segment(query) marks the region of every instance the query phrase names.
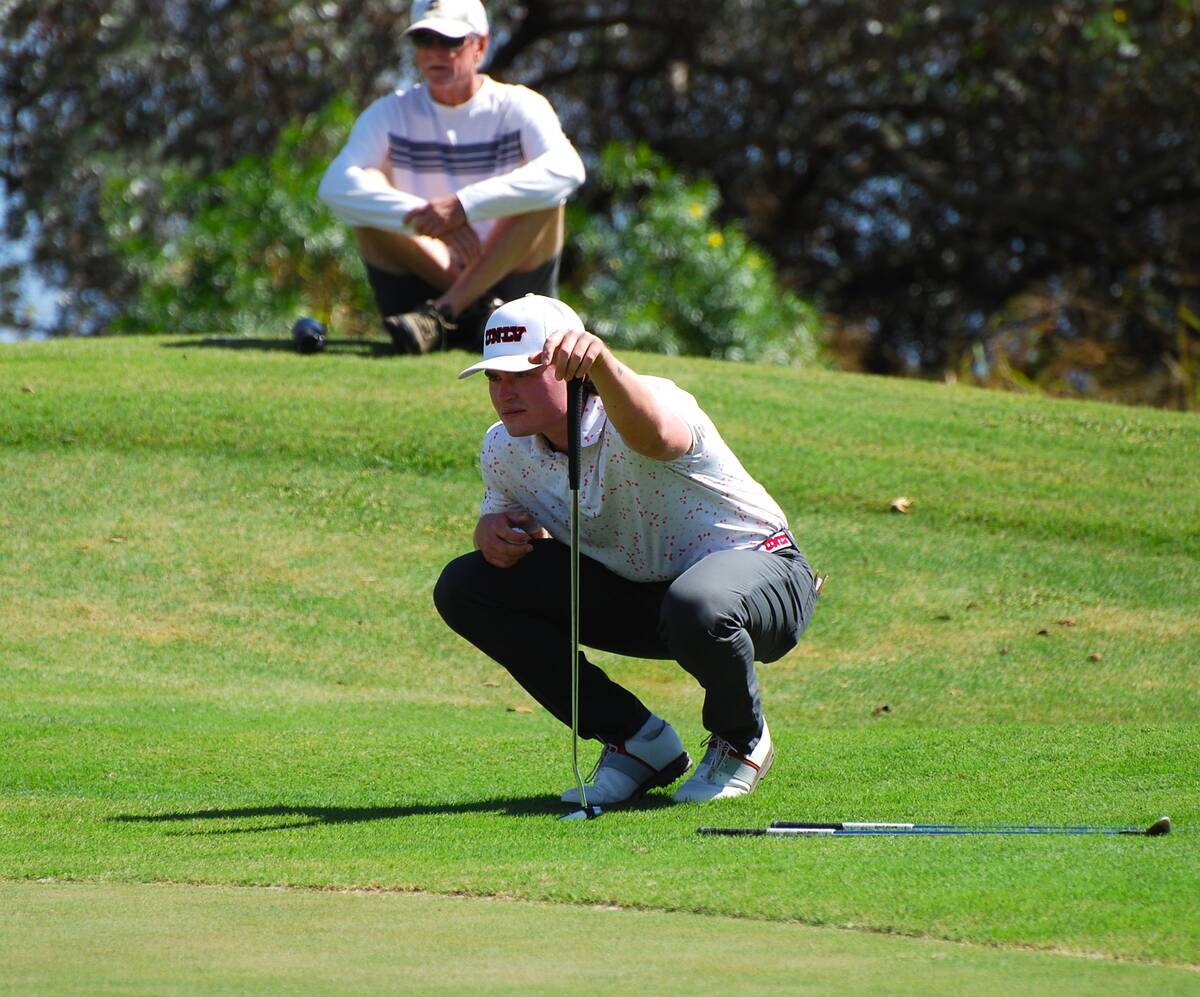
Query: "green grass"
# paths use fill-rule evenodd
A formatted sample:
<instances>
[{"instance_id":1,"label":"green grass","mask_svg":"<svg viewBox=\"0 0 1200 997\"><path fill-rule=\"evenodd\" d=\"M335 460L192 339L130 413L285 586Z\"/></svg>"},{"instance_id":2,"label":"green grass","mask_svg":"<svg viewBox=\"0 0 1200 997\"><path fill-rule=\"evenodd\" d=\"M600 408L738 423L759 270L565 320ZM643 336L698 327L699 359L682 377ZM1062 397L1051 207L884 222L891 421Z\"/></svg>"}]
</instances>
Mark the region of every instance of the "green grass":
<instances>
[{"instance_id":1,"label":"green grass","mask_svg":"<svg viewBox=\"0 0 1200 997\"><path fill-rule=\"evenodd\" d=\"M446 630L430 604L430 590L443 562L468 547L479 496L476 448L491 415L482 385L453 379L465 355L394 359L213 348L194 341L110 340L19 344L0 348L0 881L44 879L393 889L638 908L754 919L766 930L821 926L1103 958L1068 962L1081 974L1121 959L1200 967L1200 836L1189 833L1200 819L1200 421L1173 413L995 394L939 385L641 355L635 367L672 377L698 397L747 465L786 508L802 548L831 581L801 647L760 673L779 759L755 796L715 807L672 807L665 794L583 826L558 823L557 794L571 782L569 734L537 710L502 671ZM699 823L759 824L778 818L1146 823L1168 812L1178 828L1168 839L1100 838L749 840L696 838ZM598 656L601 662L698 743L700 692L674 665ZM994 952L966 948L1011 983ZM897 495L914 499L910 515L888 512Z\"/></svg>"},{"instance_id":2,"label":"green grass","mask_svg":"<svg viewBox=\"0 0 1200 997\"><path fill-rule=\"evenodd\" d=\"M45 987L45 965L56 965L56 992L186 993L382 993L397 992L628 993L651 986L655 993L728 994L735 979L738 992L820 994L852 988L851 992L993 994L1000 979L1017 992L1194 994L1191 975L1175 969L1113 962L1089 962L1012 949L979 950L948 943L744 920L715 921L713 917L433 896L247 889L89 884L0 884L6 918L0 921L0 950L7 953L2 991L37 992ZM584 940L577 947L546 943L565 936ZM330 960L329 952L353 952L353 959ZM103 919L94 916L98 907L112 912Z\"/></svg>"}]
</instances>

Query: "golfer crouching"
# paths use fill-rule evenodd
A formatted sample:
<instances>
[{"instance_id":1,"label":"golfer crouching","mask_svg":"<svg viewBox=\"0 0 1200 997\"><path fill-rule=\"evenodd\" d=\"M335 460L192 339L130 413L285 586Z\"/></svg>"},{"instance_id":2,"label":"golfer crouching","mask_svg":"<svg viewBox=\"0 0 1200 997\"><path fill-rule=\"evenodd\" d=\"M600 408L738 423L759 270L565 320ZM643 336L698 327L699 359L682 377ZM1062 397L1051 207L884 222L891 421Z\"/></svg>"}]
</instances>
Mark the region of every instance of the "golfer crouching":
<instances>
[{"instance_id":1,"label":"golfer crouching","mask_svg":"<svg viewBox=\"0 0 1200 997\"><path fill-rule=\"evenodd\" d=\"M781 508L742 466L693 397L666 379L639 375L615 356L566 304L530 294L497 308L486 324L483 358L458 376L485 372L499 421L487 431L480 454L485 491L474 539L477 550L447 564L434 591L436 606L449 626L504 667L543 706L568 727L571 721L569 572L571 499L567 469L567 379L585 378L580 435L580 642L588 647L641 658L676 660L704 689L703 723L710 735L701 764L673 795L677 802L733 797L751 793L772 764L774 751L760 701L754 661L773 662L793 648L810 620L816 596L815 575L796 546ZM582 655L579 664L579 733L604 745L587 802L614 805L676 781L692 763L675 729ZM579 790L572 788L561 799L577 804Z\"/></svg>"}]
</instances>

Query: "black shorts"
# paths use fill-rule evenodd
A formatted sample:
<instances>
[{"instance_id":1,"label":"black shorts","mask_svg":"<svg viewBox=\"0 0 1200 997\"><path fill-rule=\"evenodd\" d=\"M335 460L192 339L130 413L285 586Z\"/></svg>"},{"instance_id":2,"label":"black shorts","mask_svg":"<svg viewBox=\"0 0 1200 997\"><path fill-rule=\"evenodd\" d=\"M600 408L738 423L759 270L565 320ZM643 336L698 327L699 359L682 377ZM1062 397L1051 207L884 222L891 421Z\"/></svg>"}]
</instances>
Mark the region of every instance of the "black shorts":
<instances>
[{"instance_id":1,"label":"black shorts","mask_svg":"<svg viewBox=\"0 0 1200 997\"><path fill-rule=\"evenodd\" d=\"M381 318L415 310L427 302L440 296L440 291L428 282L410 274L396 274L376 268L364 262L368 278ZM480 298L484 301L494 297L506 302L531 292L557 298L560 255L556 256L528 272L513 272L499 281Z\"/></svg>"}]
</instances>

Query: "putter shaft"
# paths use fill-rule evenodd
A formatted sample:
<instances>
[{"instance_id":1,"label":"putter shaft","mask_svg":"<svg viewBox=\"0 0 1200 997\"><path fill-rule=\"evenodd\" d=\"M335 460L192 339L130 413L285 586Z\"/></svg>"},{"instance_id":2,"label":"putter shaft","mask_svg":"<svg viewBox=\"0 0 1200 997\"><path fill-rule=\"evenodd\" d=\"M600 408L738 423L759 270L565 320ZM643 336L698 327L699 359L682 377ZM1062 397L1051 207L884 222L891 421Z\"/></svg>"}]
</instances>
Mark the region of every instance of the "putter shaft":
<instances>
[{"instance_id":1,"label":"putter shaft","mask_svg":"<svg viewBox=\"0 0 1200 997\"><path fill-rule=\"evenodd\" d=\"M571 496L570 541L570 604L571 612L570 631L571 715L572 739L572 768L579 795L581 811L586 814L589 810L585 786L579 769L578 754L579 707L579 644L580 590L579 567L580 563L579 540L579 462L582 395L582 380L574 379L568 381L568 480Z\"/></svg>"}]
</instances>

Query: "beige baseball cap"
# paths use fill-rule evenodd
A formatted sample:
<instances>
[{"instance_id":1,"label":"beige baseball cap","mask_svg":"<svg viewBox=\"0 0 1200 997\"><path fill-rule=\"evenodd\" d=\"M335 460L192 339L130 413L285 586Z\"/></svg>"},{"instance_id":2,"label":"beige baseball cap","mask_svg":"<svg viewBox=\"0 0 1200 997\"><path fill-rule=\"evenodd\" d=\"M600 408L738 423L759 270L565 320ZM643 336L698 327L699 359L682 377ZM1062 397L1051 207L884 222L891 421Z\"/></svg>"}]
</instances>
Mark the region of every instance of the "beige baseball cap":
<instances>
[{"instance_id":1,"label":"beige baseball cap","mask_svg":"<svg viewBox=\"0 0 1200 997\"><path fill-rule=\"evenodd\" d=\"M467 368L457 376L461 379L484 370L519 372L535 369L529 358L541 352L549 335L562 331L583 331L583 322L574 310L559 300L532 293L503 304L492 313L485 326L484 333L483 359Z\"/></svg>"},{"instance_id":2,"label":"beige baseball cap","mask_svg":"<svg viewBox=\"0 0 1200 997\"><path fill-rule=\"evenodd\" d=\"M419 30L427 30L449 38L463 38L470 34L486 36L489 30L487 16L480 0L415 0L411 12L411 22L404 34Z\"/></svg>"}]
</instances>

